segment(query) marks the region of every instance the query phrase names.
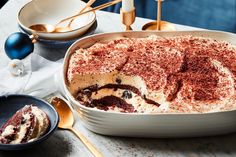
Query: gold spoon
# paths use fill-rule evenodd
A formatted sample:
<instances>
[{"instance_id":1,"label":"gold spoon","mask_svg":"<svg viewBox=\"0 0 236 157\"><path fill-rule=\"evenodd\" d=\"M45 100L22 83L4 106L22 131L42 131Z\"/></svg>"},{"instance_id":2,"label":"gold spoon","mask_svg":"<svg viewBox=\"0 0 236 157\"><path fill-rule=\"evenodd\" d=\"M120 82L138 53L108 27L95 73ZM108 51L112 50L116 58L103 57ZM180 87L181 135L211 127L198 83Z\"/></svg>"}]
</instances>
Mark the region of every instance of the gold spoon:
<instances>
[{"instance_id":1,"label":"gold spoon","mask_svg":"<svg viewBox=\"0 0 236 157\"><path fill-rule=\"evenodd\" d=\"M76 19L74 18L72 19L71 19L66 27L62 27L54 26L56 27L54 31L55 32L67 32L72 30L71 27L72 22ZM86 5L79 13L80 14L81 13L86 9L92 5L96 0L89 0Z\"/></svg>"},{"instance_id":2,"label":"gold spoon","mask_svg":"<svg viewBox=\"0 0 236 157\"><path fill-rule=\"evenodd\" d=\"M29 26L29 28L37 32L45 32L52 33L61 32L63 29L63 32L66 32L71 30L64 30L64 28L60 28L58 27L57 29L57 26L66 21L77 18L77 17L93 11L100 10L113 5L118 3L122 1L123 0L114 0L98 6L89 10L77 14L66 18L62 20L55 25L45 24L36 24Z\"/></svg>"},{"instance_id":3,"label":"gold spoon","mask_svg":"<svg viewBox=\"0 0 236 157\"><path fill-rule=\"evenodd\" d=\"M95 157L103 157L103 155L97 150L93 144L89 142L89 141L82 133L78 131L73 128L74 121L74 117L72 112L70 108L66 102L60 98L59 97L55 97L51 99L51 103L54 107L58 113L60 118L60 120L58 126L58 127L62 129L66 129L72 131L76 136L80 138L80 139L91 152Z\"/></svg>"},{"instance_id":4,"label":"gold spoon","mask_svg":"<svg viewBox=\"0 0 236 157\"><path fill-rule=\"evenodd\" d=\"M71 24L75 18L72 18L68 25L65 27L61 27L57 26L61 23L56 24L55 26L43 24L38 24L32 25L28 28L35 30L39 32L66 32L71 31ZM87 8L91 6L96 0L89 0L86 4L86 6L78 13L80 14ZM40 26L42 25L46 26L44 27Z\"/></svg>"}]
</instances>

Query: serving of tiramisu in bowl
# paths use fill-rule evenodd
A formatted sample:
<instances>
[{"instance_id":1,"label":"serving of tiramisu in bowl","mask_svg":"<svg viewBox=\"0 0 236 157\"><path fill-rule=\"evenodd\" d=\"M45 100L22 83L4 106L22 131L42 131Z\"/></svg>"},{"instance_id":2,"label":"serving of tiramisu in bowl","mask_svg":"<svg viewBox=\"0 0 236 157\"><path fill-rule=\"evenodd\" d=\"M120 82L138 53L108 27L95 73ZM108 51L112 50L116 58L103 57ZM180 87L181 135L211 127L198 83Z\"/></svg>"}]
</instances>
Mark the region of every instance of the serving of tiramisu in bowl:
<instances>
[{"instance_id":1,"label":"serving of tiramisu in bowl","mask_svg":"<svg viewBox=\"0 0 236 157\"><path fill-rule=\"evenodd\" d=\"M1 110L0 119L0 150L19 150L29 148L35 146L49 138L54 132L56 129L59 121L59 117L56 111L50 104L43 100L32 96L27 95L15 94L6 95L0 96L0 112Z\"/></svg>"},{"instance_id":2,"label":"serving of tiramisu in bowl","mask_svg":"<svg viewBox=\"0 0 236 157\"><path fill-rule=\"evenodd\" d=\"M63 83L66 94L71 104L76 108L83 123L88 129L99 134L119 136L146 137L186 137L214 135L228 133L236 131L236 43L236 35L230 33L211 31L177 31L175 32L129 32L100 34L87 37L77 41L69 48L65 57L63 68Z\"/></svg>"}]
</instances>

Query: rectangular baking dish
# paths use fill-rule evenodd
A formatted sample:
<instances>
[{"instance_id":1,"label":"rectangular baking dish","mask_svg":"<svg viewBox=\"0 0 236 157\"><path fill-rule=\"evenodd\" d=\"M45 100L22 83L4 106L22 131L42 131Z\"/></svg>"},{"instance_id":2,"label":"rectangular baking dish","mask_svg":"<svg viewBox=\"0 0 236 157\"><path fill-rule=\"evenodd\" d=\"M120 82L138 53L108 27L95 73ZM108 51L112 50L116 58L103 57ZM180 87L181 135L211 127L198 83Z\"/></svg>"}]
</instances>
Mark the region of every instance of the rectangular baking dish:
<instances>
[{"instance_id":1,"label":"rectangular baking dish","mask_svg":"<svg viewBox=\"0 0 236 157\"><path fill-rule=\"evenodd\" d=\"M68 63L70 56L76 49L89 47L97 42L103 42L126 37L131 38L144 38L153 35L164 37L170 37L182 35L189 35L201 37L209 37L214 39L227 41L236 46L236 35L231 33L212 31L186 31L164 32L160 32L152 31L148 32L138 31L137 32L133 31L133 32L108 33L93 35L76 41L68 50L65 57L63 65L63 86L67 97L69 101L78 111L81 120L85 127L94 132L99 134L115 136L145 137L157 137L161 138L180 137L191 137L215 135L230 133L236 131L236 110L208 113L196 113L192 114L178 113L154 113L150 114L140 113L122 113L108 112L92 108L85 107L77 102L67 89L66 74Z\"/></svg>"}]
</instances>

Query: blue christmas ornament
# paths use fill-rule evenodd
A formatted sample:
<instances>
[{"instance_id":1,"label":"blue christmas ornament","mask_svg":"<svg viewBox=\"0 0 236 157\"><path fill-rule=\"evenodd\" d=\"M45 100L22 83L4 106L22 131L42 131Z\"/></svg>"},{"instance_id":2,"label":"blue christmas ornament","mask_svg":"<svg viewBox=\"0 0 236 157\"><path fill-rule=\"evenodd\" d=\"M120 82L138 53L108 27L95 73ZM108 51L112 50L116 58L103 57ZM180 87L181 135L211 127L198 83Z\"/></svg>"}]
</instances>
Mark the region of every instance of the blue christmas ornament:
<instances>
[{"instance_id":1,"label":"blue christmas ornament","mask_svg":"<svg viewBox=\"0 0 236 157\"><path fill-rule=\"evenodd\" d=\"M29 54L33 52L34 48L34 43L33 45L32 41L29 36L23 33L19 32L18 32L10 35L5 42L5 51L7 55L10 59L22 59L29 55Z\"/></svg>"}]
</instances>

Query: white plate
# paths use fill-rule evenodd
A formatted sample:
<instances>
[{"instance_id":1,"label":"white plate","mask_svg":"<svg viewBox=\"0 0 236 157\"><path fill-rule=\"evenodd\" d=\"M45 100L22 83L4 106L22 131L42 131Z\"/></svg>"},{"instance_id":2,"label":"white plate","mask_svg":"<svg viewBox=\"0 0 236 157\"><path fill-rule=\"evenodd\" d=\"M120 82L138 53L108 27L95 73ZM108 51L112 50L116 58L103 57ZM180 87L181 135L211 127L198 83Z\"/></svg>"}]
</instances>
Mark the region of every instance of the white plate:
<instances>
[{"instance_id":1,"label":"white plate","mask_svg":"<svg viewBox=\"0 0 236 157\"><path fill-rule=\"evenodd\" d=\"M23 6L18 13L18 22L21 27L27 32L31 35L33 31L29 28L28 27L34 24L49 24L54 25L64 18L77 14L86 4L86 3L80 0L32 0L32 1ZM83 34L84 33L92 26L96 19L96 16L94 12L91 12L84 15L77 17L71 25L72 31L67 32L51 33L41 32L37 32L37 34L40 38L47 39L62 40L66 40L77 37Z\"/></svg>"},{"instance_id":2,"label":"white plate","mask_svg":"<svg viewBox=\"0 0 236 157\"><path fill-rule=\"evenodd\" d=\"M144 137L186 137L215 135L228 133L236 131L236 110L220 112L198 114L166 114L160 113L152 114L130 113L120 113L108 112L101 110L86 107L78 103L69 92L66 86L66 72L70 55L77 49L81 47L84 48L91 46L97 42L125 37L147 37L154 34L159 36L166 37L181 35L189 35L213 38L219 40L224 40L236 45L236 35L231 33L211 31L188 31L166 32L153 32L132 32L110 33L95 35L81 39L76 42L69 48L65 57L63 71L64 76L63 85L67 96L71 104L78 109L79 115L84 125L90 130L97 133L106 135L121 136Z\"/></svg>"}]
</instances>

